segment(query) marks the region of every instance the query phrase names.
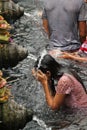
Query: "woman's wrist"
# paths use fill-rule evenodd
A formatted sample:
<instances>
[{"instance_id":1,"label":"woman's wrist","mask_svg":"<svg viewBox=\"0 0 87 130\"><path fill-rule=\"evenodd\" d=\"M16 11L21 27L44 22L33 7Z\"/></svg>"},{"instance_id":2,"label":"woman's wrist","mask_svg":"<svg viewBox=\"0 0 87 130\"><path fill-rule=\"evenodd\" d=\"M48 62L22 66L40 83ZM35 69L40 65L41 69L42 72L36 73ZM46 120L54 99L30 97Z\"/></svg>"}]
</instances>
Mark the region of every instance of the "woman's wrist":
<instances>
[{"instance_id":1,"label":"woman's wrist","mask_svg":"<svg viewBox=\"0 0 87 130\"><path fill-rule=\"evenodd\" d=\"M47 86L48 84L47 80L43 81L42 84L43 86Z\"/></svg>"}]
</instances>

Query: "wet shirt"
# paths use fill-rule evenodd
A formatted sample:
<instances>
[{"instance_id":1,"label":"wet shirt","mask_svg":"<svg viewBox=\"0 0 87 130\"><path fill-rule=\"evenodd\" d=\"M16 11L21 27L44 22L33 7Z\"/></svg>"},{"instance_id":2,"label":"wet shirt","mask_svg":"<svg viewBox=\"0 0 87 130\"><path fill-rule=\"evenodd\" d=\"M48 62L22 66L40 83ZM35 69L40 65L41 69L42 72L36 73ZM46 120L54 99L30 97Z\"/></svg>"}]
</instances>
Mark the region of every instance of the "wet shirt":
<instances>
[{"instance_id":1,"label":"wet shirt","mask_svg":"<svg viewBox=\"0 0 87 130\"><path fill-rule=\"evenodd\" d=\"M87 2L86 4L85 0L49 0L51 1L47 0L43 0L45 1L44 4L44 9L42 17L43 20L44 18L48 20L50 32L51 36L50 34L50 48L55 49L53 48L58 48L62 50L74 50L79 49L81 44L80 41L80 37L79 37L77 21L86 21L87 19Z\"/></svg>"},{"instance_id":2,"label":"wet shirt","mask_svg":"<svg viewBox=\"0 0 87 130\"><path fill-rule=\"evenodd\" d=\"M85 92L83 87L81 83L78 81L77 80L77 79L73 77L73 76L68 74L64 74L59 80L57 85L56 88L56 93L59 94L65 94L66 95L64 103L67 107L74 108L87 108L87 96L86 92Z\"/></svg>"}]
</instances>

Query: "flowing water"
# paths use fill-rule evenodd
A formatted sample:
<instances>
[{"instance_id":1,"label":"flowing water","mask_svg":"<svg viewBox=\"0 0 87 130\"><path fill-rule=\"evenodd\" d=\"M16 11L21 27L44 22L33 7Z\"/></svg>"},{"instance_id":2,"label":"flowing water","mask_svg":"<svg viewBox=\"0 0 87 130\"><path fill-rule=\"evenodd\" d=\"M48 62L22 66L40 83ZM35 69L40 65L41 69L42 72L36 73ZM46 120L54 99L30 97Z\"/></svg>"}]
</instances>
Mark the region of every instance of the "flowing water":
<instances>
[{"instance_id":1,"label":"flowing water","mask_svg":"<svg viewBox=\"0 0 87 130\"><path fill-rule=\"evenodd\" d=\"M33 65L38 56L42 51L48 43L50 41L47 39L47 35L44 32L42 25L41 17L41 13L43 6L43 2L39 0L19 0L19 4L25 8L25 12L23 17L16 21L14 25L13 24L14 28L13 38L15 42L27 48L29 53L27 58L21 62L15 67L13 69L16 73L20 75L17 79L9 83L13 84L12 85L12 94L14 95L14 99L19 103L23 105L28 108L32 108L34 110L34 114L33 119L31 122L27 123L23 130L70 130L87 130L87 116L83 113L78 111L77 113L73 113L72 111L68 110L63 110L62 107L60 111L52 111L47 105L45 100L45 96L43 90L43 89L39 83L32 77L31 71L33 67ZM69 66L74 69L76 69L77 73L80 75L84 82L85 86L87 86L87 65L86 63L82 63L69 60L60 60L64 65L65 66Z\"/></svg>"}]
</instances>

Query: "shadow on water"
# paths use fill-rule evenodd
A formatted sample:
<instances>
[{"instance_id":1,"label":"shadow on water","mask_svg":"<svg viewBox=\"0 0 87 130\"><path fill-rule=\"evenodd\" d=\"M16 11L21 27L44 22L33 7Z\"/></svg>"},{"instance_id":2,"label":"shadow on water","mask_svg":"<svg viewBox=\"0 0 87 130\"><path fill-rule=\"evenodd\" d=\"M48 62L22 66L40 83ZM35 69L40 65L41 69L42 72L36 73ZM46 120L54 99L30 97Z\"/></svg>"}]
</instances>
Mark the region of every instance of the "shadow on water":
<instances>
[{"instance_id":1,"label":"shadow on water","mask_svg":"<svg viewBox=\"0 0 87 130\"><path fill-rule=\"evenodd\" d=\"M66 110L61 109L60 111L53 111L47 106L44 95L43 90L41 86L32 76L31 71L33 67L33 65L36 59L39 54L44 48L48 43L48 40L46 35L43 30L41 20L40 12L43 6L42 1L38 0L19 0L19 4L25 7L25 13L23 17L16 21L14 25L15 29L13 35L13 39L19 44L24 46L28 49L28 53L29 53L27 58L21 62L15 67L13 69L15 72L21 75L21 77L17 78L17 80L11 82L12 86L12 92L16 101L19 103L23 104L25 106L33 109L35 113L32 121L26 124L25 128L22 129L25 130L60 130L58 129L67 130L87 130L87 118L84 113L82 115L80 111L73 113L72 111ZM79 63L74 61L64 60L59 61L62 62L66 67L66 65L72 67L70 68L76 69L77 73L80 75L83 80L86 87L87 87L87 64L85 63Z\"/></svg>"}]
</instances>

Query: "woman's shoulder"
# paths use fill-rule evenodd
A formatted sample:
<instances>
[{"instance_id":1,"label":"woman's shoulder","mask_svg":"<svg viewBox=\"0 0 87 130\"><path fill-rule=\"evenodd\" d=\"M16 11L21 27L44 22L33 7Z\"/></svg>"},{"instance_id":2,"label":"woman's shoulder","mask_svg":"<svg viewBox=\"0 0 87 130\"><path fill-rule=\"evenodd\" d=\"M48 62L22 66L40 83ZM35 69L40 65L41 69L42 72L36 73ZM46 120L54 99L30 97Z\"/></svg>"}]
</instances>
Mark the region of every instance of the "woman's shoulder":
<instances>
[{"instance_id":1,"label":"woman's shoulder","mask_svg":"<svg viewBox=\"0 0 87 130\"><path fill-rule=\"evenodd\" d=\"M71 80L68 75L69 74L64 73L60 79L59 78L58 84L56 88L56 92L59 93L68 94L72 91L73 87L73 82L71 82Z\"/></svg>"},{"instance_id":2,"label":"woman's shoulder","mask_svg":"<svg viewBox=\"0 0 87 130\"><path fill-rule=\"evenodd\" d=\"M74 82L72 82L73 80L70 74L64 73L61 77L58 82L58 84L60 84L64 86L70 85Z\"/></svg>"},{"instance_id":3,"label":"woman's shoulder","mask_svg":"<svg viewBox=\"0 0 87 130\"><path fill-rule=\"evenodd\" d=\"M61 76L60 80L65 81L71 80L71 76L72 77L70 74L66 73L65 73Z\"/></svg>"}]
</instances>

